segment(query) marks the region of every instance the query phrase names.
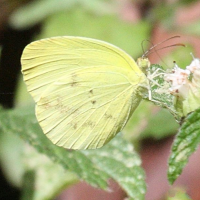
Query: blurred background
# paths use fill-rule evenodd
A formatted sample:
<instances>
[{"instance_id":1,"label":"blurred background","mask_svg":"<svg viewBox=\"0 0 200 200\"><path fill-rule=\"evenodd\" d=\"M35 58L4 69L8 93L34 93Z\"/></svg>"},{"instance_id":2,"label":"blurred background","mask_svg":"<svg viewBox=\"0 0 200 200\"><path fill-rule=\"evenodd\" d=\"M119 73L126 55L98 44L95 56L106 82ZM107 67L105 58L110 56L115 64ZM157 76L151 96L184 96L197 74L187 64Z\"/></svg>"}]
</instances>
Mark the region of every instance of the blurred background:
<instances>
[{"instance_id":1,"label":"blurred background","mask_svg":"<svg viewBox=\"0 0 200 200\"><path fill-rule=\"evenodd\" d=\"M149 55L150 63L158 63L167 68L173 68L173 60L181 67L185 68L192 60L191 51L195 57L200 58L200 1L196 0L162 0L158 1L148 0L17 0L0 0L0 104L5 108L11 109L17 107L33 104L32 99L27 92L21 74L20 57L25 46L32 41L39 39L48 37L65 35L89 37L106 41L120 47L136 59L144 53L141 45L143 40L148 40L152 42L144 42L144 50L148 50L152 45L176 35L181 37L164 43L164 46L176 43L186 44L186 48L182 47L168 48ZM173 186L169 186L167 179L167 162L170 152L170 148L174 135L177 131L178 125L168 111L152 105L146 102L142 102L125 129L124 134L127 139L135 143L140 153L146 174L147 188L146 200L159 200L166 199L166 195L171 192L174 188L179 188L187 193L193 200L200 200L200 176L199 172L200 154L199 150L191 156L188 164ZM1 192L0 193L0 199L19 199L22 185L19 178L22 172L21 165L17 159L20 154L20 150L18 139L11 140L5 136L0 135L0 160L1 164L0 181ZM55 195L55 199L60 200L121 200L125 198L125 194L117 184L110 180L110 187L113 192L107 192L94 188L83 182L79 182L61 191L60 194Z\"/></svg>"}]
</instances>

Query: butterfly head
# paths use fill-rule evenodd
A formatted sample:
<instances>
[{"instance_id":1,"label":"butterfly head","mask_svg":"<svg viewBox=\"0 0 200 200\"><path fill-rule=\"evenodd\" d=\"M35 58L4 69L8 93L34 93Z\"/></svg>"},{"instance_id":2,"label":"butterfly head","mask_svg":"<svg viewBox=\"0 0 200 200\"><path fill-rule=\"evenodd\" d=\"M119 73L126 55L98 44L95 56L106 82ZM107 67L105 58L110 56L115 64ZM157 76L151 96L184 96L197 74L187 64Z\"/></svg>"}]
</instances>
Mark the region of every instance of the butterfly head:
<instances>
[{"instance_id":1,"label":"butterfly head","mask_svg":"<svg viewBox=\"0 0 200 200\"><path fill-rule=\"evenodd\" d=\"M144 56L141 57L137 59L137 64L142 71L142 72L146 74L147 72L147 70L150 66L150 62L148 58Z\"/></svg>"}]
</instances>

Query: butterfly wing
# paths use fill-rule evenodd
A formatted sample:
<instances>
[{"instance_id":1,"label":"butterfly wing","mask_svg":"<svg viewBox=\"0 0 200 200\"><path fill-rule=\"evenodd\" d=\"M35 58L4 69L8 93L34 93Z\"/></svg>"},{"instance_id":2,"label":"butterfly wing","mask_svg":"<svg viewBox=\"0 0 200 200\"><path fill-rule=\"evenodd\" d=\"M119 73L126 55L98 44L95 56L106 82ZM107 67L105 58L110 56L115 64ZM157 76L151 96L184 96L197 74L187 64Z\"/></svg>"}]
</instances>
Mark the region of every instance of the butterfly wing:
<instances>
[{"instance_id":1,"label":"butterfly wing","mask_svg":"<svg viewBox=\"0 0 200 200\"><path fill-rule=\"evenodd\" d=\"M37 103L36 110L36 116L44 132L53 143L66 148L79 149L85 149L98 148L104 145L122 129L127 122L132 113L139 103L141 99L139 92L141 85L147 86L147 81L145 76L130 57L124 52L118 48L104 42L85 38L75 37L59 37L57 38L43 40L30 44L24 52L22 58L22 71L29 91Z\"/></svg>"},{"instance_id":2,"label":"butterfly wing","mask_svg":"<svg viewBox=\"0 0 200 200\"><path fill-rule=\"evenodd\" d=\"M36 102L38 101L42 92L52 83L68 72L80 68L87 68L99 66L114 66L117 68L126 68L129 70L133 70L137 74L141 75L141 70L137 66L134 60L127 54L120 49L108 43L97 40L87 38L77 37L68 37L65 36L61 37L55 37L41 40L34 42L30 44L24 49L21 60L22 66L22 71L28 90L31 94Z\"/></svg>"}]
</instances>

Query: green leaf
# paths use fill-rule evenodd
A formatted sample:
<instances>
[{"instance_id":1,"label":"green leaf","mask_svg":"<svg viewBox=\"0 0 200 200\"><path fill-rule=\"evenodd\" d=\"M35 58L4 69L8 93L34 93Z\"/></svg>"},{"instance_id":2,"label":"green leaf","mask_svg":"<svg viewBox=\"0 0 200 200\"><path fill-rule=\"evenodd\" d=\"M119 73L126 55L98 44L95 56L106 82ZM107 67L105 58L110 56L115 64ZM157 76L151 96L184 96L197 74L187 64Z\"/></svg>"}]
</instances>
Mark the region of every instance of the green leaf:
<instances>
[{"instance_id":1,"label":"green leaf","mask_svg":"<svg viewBox=\"0 0 200 200\"><path fill-rule=\"evenodd\" d=\"M23 161L25 170L23 178L22 189L23 187L22 196L21 200L42 200L51 199L55 198L60 191L64 188L74 183L78 180L74 173L72 173L64 169L63 168L60 164L53 162L46 155L39 153L33 148L30 145L26 144L25 146L24 144Z\"/></svg>"},{"instance_id":2,"label":"green leaf","mask_svg":"<svg viewBox=\"0 0 200 200\"><path fill-rule=\"evenodd\" d=\"M164 74L165 72L162 66L156 64L152 64L148 70L148 74L147 76L150 81L150 84L152 95L153 100L159 104L157 105L159 105L163 107L170 108L173 110L173 102L172 100L173 96L166 92L168 90L169 86L169 85L164 78Z\"/></svg>"},{"instance_id":3,"label":"green leaf","mask_svg":"<svg viewBox=\"0 0 200 200\"><path fill-rule=\"evenodd\" d=\"M186 193L183 188L174 188L169 191L169 195L166 200L193 200L190 198L189 197Z\"/></svg>"},{"instance_id":4,"label":"green leaf","mask_svg":"<svg viewBox=\"0 0 200 200\"><path fill-rule=\"evenodd\" d=\"M31 1L25 5L20 7L12 13L12 14L9 20L10 25L16 29L24 29L33 26L38 23L39 23L45 19L49 16L57 12L63 11L67 12L73 8L75 7L79 7L85 10L87 10L98 15L99 14L105 14L112 13L116 12L117 6L116 2L114 1L110 1L108 2L100 0L91 1L89 0L69 0L65 1L61 0L34 0L36 1Z\"/></svg>"},{"instance_id":5,"label":"green leaf","mask_svg":"<svg viewBox=\"0 0 200 200\"><path fill-rule=\"evenodd\" d=\"M187 164L189 156L196 150L200 142L200 108L193 112L188 115L184 120L175 139L172 147L172 151L171 155L169 159L168 178L169 182L172 184L177 178L181 173L185 165Z\"/></svg>"},{"instance_id":6,"label":"green leaf","mask_svg":"<svg viewBox=\"0 0 200 200\"><path fill-rule=\"evenodd\" d=\"M94 151L84 151L83 153L89 157L98 167L104 170L107 174L121 185L121 186L127 193L131 198L132 199L137 199L139 200L144 199L145 192L146 190L146 186L144 180L144 172L142 168L140 167L141 163L139 156L135 153L132 145L127 143L125 140L120 139L120 135L115 138L109 144L102 148Z\"/></svg>"},{"instance_id":7,"label":"green leaf","mask_svg":"<svg viewBox=\"0 0 200 200\"><path fill-rule=\"evenodd\" d=\"M152 64L148 70L147 73L147 78L148 78L150 83L151 93L152 97L150 101L155 104L164 108L167 108L176 119L179 120L180 118L179 114L176 110L174 106L174 96L172 96L169 92L170 84L166 81L165 76L166 72L167 73L162 67L162 66L156 64ZM149 100L149 96L144 97L148 100Z\"/></svg>"},{"instance_id":8,"label":"green leaf","mask_svg":"<svg viewBox=\"0 0 200 200\"><path fill-rule=\"evenodd\" d=\"M126 126L123 132L128 140L132 142L136 141L135 145L139 144L138 142L138 138L141 139L153 137L155 139L161 139L168 136L176 133L179 127L179 125L174 119L174 118L167 109L159 108L148 101L142 101L139 106L133 114ZM147 113L152 113L149 115L145 114ZM167 127L166 124L166 118L167 120Z\"/></svg>"},{"instance_id":9,"label":"green leaf","mask_svg":"<svg viewBox=\"0 0 200 200\"><path fill-rule=\"evenodd\" d=\"M67 150L51 143L42 132L34 115L32 110L26 108L24 109L18 109L8 112L6 111L0 112L0 126L3 132L7 134L16 134L26 141L27 141L39 152L44 154L54 162L62 166L64 170L76 173L79 178L84 180L93 186L99 187L103 189L107 189L107 180L112 177L127 193L130 198L142 200L144 197L145 190L144 173L140 166L141 162L137 154L135 153L132 145L122 139L120 135L115 138L107 145L100 149L79 151Z\"/></svg>"},{"instance_id":10,"label":"green leaf","mask_svg":"<svg viewBox=\"0 0 200 200\"><path fill-rule=\"evenodd\" d=\"M158 140L173 134L177 132L179 126L177 122L174 119L174 118L167 109L160 109L159 111L155 112L152 111L151 115L148 115L148 122L144 129L141 133L140 138L146 138L151 137ZM156 106L152 107L155 111L155 107ZM167 120L167 126L166 123L166 118Z\"/></svg>"},{"instance_id":11,"label":"green leaf","mask_svg":"<svg viewBox=\"0 0 200 200\"><path fill-rule=\"evenodd\" d=\"M22 179L24 171L24 164L22 161L22 157L24 150L23 145L24 143L17 135L5 134L0 130L0 158L1 168L3 172L3 173L9 182L10 183L14 186L20 188L22 183ZM1 109L0 111L1 113Z\"/></svg>"},{"instance_id":12,"label":"green leaf","mask_svg":"<svg viewBox=\"0 0 200 200\"><path fill-rule=\"evenodd\" d=\"M0 112L0 126L3 132L7 134L11 133L13 134L17 134L19 137L28 142L39 152L44 154L48 156L53 162L58 163L65 169L77 173L78 177L83 179L92 185L98 187L105 189L107 188L107 183L108 175L101 170L100 169L96 169L92 162L80 151L70 151L52 144L46 137L42 132L41 128L39 126L34 114L33 110L27 109L20 109L12 110L8 112L4 111L5 112Z\"/></svg>"},{"instance_id":13,"label":"green leaf","mask_svg":"<svg viewBox=\"0 0 200 200\"><path fill-rule=\"evenodd\" d=\"M67 35L88 37L102 40L108 42L117 46L121 48L128 53L136 58L143 53L141 45L142 40L149 38L149 33L151 29L151 24L147 23L148 22L143 21L136 23L129 23L122 20L116 14L110 15L96 16L92 15L84 10L76 8L68 12L61 12L51 16L45 22L43 27L42 32L39 37L39 39L46 38L54 36L58 36Z\"/></svg>"}]
</instances>

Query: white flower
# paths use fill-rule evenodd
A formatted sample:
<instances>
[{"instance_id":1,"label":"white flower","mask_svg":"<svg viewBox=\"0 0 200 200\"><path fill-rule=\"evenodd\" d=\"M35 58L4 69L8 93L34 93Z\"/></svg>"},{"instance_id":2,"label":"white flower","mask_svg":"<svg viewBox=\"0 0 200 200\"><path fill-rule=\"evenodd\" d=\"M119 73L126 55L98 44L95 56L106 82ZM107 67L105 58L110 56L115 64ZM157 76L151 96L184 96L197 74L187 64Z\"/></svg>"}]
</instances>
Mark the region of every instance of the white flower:
<instances>
[{"instance_id":1,"label":"white flower","mask_svg":"<svg viewBox=\"0 0 200 200\"><path fill-rule=\"evenodd\" d=\"M177 110L182 113L183 116L187 115L190 111L191 112L200 107L200 59L194 58L193 56L193 60L190 65L186 67L186 69L180 69L176 63L175 66L172 72L173 73L166 73L165 76L165 81L170 82L170 86L169 91L172 95L174 95L176 100L174 101L174 105Z\"/></svg>"},{"instance_id":2,"label":"white flower","mask_svg":"<svg viewBox=\"0 0 200 200\"><path fill-rule=\"evenodd\" d=\"M177 64L175 64L175 66L172 72L173 73L167 74L165 75L165 79L167 82L171 82L171 88L170 86L169 91L172 95L176 96L180 96L184 98L186 98L188 94L189 88L189 82L188 78L190 75L190 71L188 69L184 70L180 68L179 68Z\"/></svg>"},{"instance_id":3,"label":"white flower","mask_svg":"<svg viewBox=\"0 0 200 200\"><path fill-rule=\"evenodd\" d=\"M193 60L190 65L185 68L191 72L191 73L195 73L195 71L200 69L200 59L196 58L193 58Z\"/></svg>"},{"instance_id":4,"label":"white flower","mask_svg":"<svg viewBox=\"0 0 200 200\"><path fill-rule=\"evenodd\" d=\"M191 79L192 77L192 82L195 87L200 88L200 59L196 58L193 58L193 60L190 65L185 68L187 69L191 72L192 76Z\"/></svg>"}]
</instances>

